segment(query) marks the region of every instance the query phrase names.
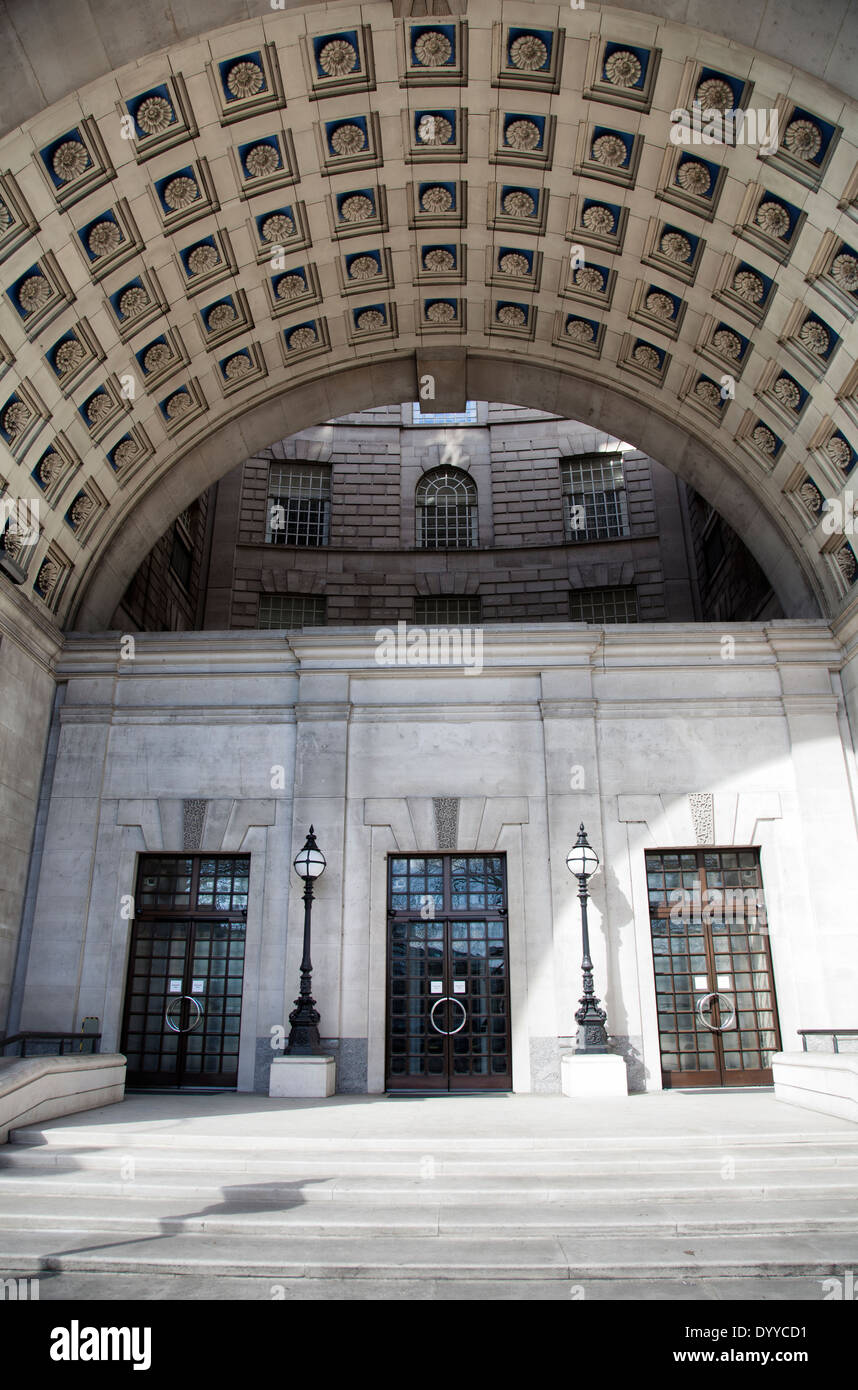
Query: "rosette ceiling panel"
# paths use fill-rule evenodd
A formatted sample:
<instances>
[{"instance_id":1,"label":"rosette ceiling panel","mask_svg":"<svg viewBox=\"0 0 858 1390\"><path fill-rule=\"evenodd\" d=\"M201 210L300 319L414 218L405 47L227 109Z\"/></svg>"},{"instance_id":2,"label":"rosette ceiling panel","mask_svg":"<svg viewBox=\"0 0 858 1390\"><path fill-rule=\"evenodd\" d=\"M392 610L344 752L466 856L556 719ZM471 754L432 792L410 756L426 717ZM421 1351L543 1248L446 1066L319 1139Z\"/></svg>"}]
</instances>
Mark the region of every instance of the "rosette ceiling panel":
<instances>
[{"instance_id":1,"label":"rosette ceiling panel","mask_svg":"<svg viewBox=\"0 0 858 1390\"><path fill-rule=\"evenodd\" d=\"M27 546L9 530L2 542L22 593L64 627L104 628L123 588L157 537L193 498L258 447L345 412L416 397L418 376L450 364L469 397L516 402L591 422L645 450L696 487L725 517L760 561L790 616L832 615L853 596L858 575L850 505L858 450L858 119L854 103L832 84L733 42L638 13L471 1L464 13L397 18L389 4L273 11L141 57L67 94L0 142L0 439L0 475L9 496L40 499L38 542ZM676 111L701 112L707 139L675 142Z\"/></svg>"}]
</instances>

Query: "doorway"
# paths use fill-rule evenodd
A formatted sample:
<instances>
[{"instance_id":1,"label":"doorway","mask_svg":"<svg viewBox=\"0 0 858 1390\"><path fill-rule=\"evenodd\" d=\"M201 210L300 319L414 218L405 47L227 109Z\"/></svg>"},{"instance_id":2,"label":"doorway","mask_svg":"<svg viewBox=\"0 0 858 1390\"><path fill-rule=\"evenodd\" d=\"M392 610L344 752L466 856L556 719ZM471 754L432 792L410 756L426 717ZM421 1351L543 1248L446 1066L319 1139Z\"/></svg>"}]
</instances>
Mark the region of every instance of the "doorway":
<instances>
[{"instance_id":1,"label":"doorway","mask_svg":"<svg viewBox=\"0 0 858 1390\"><path fill-rule=\"evenodd\" d=\"M388 861L388 906L387 1089L441 1092L473 1092L511 1089L506 870L505 855L438 855L390 856Z\"/></svg>"},{"instance_id":2,"label":"doorway","mask_svg":"<svg viewBox=\"0 0 858 1390\"><path fill-rule=\"evenodd\" d=\"M133 1087L235 1087L237 1079L250 856L143 856L139 869L121 1045L127 1060L127 1084Z\"/></svg>"}]
</instances>

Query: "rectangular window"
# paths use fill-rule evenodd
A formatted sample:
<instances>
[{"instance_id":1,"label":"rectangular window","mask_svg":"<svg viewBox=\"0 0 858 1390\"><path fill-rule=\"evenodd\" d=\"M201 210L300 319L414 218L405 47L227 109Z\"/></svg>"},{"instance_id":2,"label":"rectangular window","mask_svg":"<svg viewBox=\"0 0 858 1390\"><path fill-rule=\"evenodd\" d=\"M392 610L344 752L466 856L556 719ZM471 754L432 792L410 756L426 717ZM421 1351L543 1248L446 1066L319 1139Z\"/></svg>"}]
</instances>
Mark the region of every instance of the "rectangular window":
<instances>
[{"instance_id":1,"label":"rectangular window","mask_svg":"<svg viewBox=\"0 0 858 1390\"><path fill-rule=\"evenodd\" d=\"M567 540L589 541L624 537L630 534L622 457L618 455L596 454L561 460L561 474L564 504L564 523Z\"/></svg>"},{"instance_id":2,"label":"rectangular window","mask_svg":"<svg viewBox=\"0 0 858 1390\"><path fill-rule=\"evenodd\" d=\"M299 595L260 595L259 602L257 624L257 629L293 629L305 626L317 626L326 624L326 597Z\"/></svg>"},{"instance_id":3,"label":"rectangular window","mask_svg":"<svg viewBox=\"0 0 858 1390\"><path fill-rule=\"evenodd\" d=\"M175 529L170 560L170 568L181 585L188 591L190 585L192 562L192 551Z\"/></svg>"},{"instance_id":4,"label":"rectangular window","mask_svg":"<svg viewBox=\"0 0 858 1390\"><path fill-rule=\"evenodd\" d=\"M432 425L444 427L452 427L464 425L477 424L477 406L475 401L467 401L465 412L455 413L423 413L418 402L413 403L412 410L412 425Z\"/></svg>"},{"instance_id":5,"label":"rectangular window","mask_svg":"<svg viewBox=\"0 0 858 1390\"><path fill-rule=\"evenodd\" d=\"M268 497L266 524L266 542L294 546L320 546L328 544L330 517L330 472L328 468L309 465L271 464L269 472Z\"/></svg>"},{"instance_id":6,"label":"rectangular window","mask_svg":"<svg viewBox=\"0 0 858 1390\"><path fill-rule=\"evenodd\" d=\"M619 623L638 622L638 615L636 591L634 586L615 586L602 588L590 588L574 590L570 593L570 620L580 622Z\"/></svg>"},{"instance_id":7,"label":"rectangular window","mask_svg":"<svg viewBox=\"0 0 858 1390\"><path fill-rule=\"evenodd\" d=\"M481 600L475 596L446 595L422 597L415 599L415 623L425 625L465 625L477 623L481 620Z\"/></svg>"}]
</instances>

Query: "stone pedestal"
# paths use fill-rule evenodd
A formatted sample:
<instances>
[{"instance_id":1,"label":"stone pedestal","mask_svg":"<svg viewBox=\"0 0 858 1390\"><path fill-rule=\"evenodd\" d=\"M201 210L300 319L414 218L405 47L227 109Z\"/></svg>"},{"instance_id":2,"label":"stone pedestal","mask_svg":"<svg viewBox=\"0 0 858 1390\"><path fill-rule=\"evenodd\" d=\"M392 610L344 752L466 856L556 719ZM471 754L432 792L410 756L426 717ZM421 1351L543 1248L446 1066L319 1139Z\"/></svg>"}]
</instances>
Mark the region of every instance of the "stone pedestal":
<instances>
[{"instance_id":1,"label":"stone pedestal","mask_svg":"<svg viewBox=\"0 0 858 1390\"><path fill-rule=\"evenodd\" d=\"M305 1098L324 1098L334 1095L336 1088L336 1062L333 1055L294 1056L285 1055L272 1060L270 1073L269 1096L274 1097Z\"/></svg>"},{"instance_id":2,"label":"stone pedestal","mask_svg":"<svg viewBox=\"0 0 858 1390\"><path fill-rule=\"evenodd\" d=\"M580 1098L624 1096L628 1094L627 1068L624 1059L616 1054L578 1054L570 1052L561 1055L561 1090L565 1096Z\"/></svg>"}]
</instances>

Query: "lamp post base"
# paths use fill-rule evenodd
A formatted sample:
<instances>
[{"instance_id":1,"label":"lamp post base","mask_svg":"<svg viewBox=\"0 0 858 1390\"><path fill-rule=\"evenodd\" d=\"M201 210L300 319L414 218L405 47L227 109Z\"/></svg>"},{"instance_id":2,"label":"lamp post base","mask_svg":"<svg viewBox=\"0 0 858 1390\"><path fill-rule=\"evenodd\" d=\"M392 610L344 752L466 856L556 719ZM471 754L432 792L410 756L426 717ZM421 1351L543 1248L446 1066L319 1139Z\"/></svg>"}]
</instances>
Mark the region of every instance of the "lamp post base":
<instances>
[{"instance_id":1,"label":"lamp post base","mask_svg":"<svg viewBox=\"0 0 858 1390\"><path fill-rule=\"evenodd\" d=\"M561 1055L561 1091L566 1096L574 1098L616 1097L628 1095L628 1080L625 1060L616 1053L599 1054L566 1053Z\"/></svg>"},{"instance_id":2,"label":"lamp post base","mask_svg":"<svg viewBox=\"0 0 858 1390\"><path fill-rule=\"evenodd\" d=\"M272 1059L268 1096L288 1098L328 1098L336 1093L336 1062L333 1054L313 1055L286 1055Z\"/></svg>"}]
</instances>

